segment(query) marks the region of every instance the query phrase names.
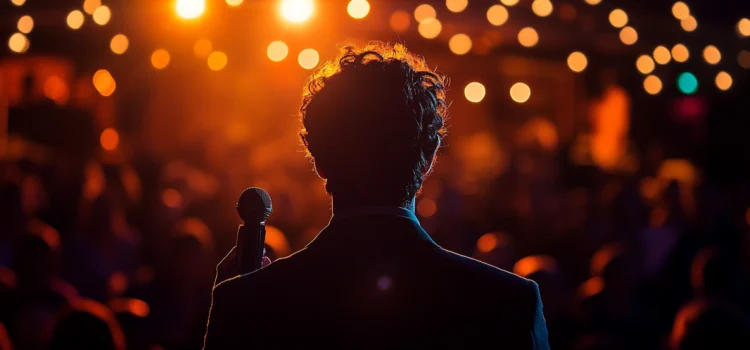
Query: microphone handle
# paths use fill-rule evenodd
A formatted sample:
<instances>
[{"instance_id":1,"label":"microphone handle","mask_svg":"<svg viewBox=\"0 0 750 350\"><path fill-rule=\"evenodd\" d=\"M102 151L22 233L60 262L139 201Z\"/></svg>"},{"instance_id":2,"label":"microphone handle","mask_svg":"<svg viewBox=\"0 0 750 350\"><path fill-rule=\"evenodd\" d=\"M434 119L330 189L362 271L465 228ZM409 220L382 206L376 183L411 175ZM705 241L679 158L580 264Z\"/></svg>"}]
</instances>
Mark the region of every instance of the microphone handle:
<instances>
[{"instance_id":1,"label":"microphone handle","mask_svg":"<svg viewBox=\"0 0 750 350\"><path fill-rule=\"evenodd\" d=\"M265 220L255 225L240 225L238 230L236 246L237 252L237 261L239 264L239 270L240 274L245 274L253 272L257 270L261 267L264 250L265 232Z\"/></svg>"}]
</instances>

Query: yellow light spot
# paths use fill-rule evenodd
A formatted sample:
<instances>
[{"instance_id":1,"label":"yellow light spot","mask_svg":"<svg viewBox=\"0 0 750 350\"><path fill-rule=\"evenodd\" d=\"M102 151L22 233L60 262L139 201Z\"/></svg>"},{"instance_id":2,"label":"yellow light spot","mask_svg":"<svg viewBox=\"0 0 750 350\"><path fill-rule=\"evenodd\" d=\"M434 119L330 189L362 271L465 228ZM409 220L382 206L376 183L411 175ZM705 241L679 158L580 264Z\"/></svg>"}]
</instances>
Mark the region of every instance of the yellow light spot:
<instances>
[{"instance_id":1,"label":"yellow light spot","mask_svg":"<svg viewBox=\"0 0 750 350\"><path fill-rule=\"evenodd\" d=\"M205 10L205 0L177 0L175 4L175 8L177 13L179 17L186 19L193 19L198 17L202 15Z\"/></svg>"},{"instance_id":2,"label":"yellow light spot","mask_svg":"<svg viewBox=\"0 0 750 350\"><path fill-rule=\"evenodd\" d=\"M746 69L750 69L750 52L746 51L747 50L742 50L738 55L738 63L742 68Z\"/></svg>"},{"instance_id":3,"label":"yellow light spot","mask_svg":"<svg viewBox=\"0 0 750 350\"><path fill-rule=\"evenodd\" d=\"M157 69L163 69L167 67L170 61L170 55L168 51L164 49L157 49L152 53L151 58L151 62L153 67Z\"/></svg>"},{"instance_id":4,"label":"yellow light spot","mask_svg":"<svg viewBox=\"0 0 750 350\"><path fill-rule=\"evenodd\" d=\"M85 0L83 4L83 8L86 13L91 15L92 14L93 14L96 9L102 5L101 0Z\"/></svg>"},{"instance_id":5,"label":"yellow light spot","mask_svg":"<svg viewBox=\"0 0 750 350\"><path fill-rule=\"evenodd\" d=\"M11 35L8 41L8 46L10 50L16 53L23 53L27 51L30 45L28 38L24 34L20 33L15 33Z\"/></svg>"},{"instance_id":6,"label":"yellow light spot","mask_svg":"<svg viewBox=\"0 0 750 350\"><path fill-rule=\"evenodd\" d=\"M690 10L687 4L681 1L676 1L672 7L672 13L674 17L680 20L684 20L690 16Z\"/></svg>"},{"instance_id":7,"label":"yellow light spot","mask_svg":"<svg viewBox=\"0 0 750 350\"><path fill-rule=\"evenodd\" d=\"M712 45L709 45L705 47L703 52L703 56L706 62L712 65L715 65L719 63L721 59L721 54L717 47Z\"/></svg>"},{"instance_id":8,"label":"yellow light spot","mask_svg":"<svg viewBox=\"0 0 750 350\"><path fill-rule=\"evenodd\" d=\"M449 41L449 47L451 51L455 54L459 55L463 55L467 53L471 50L472 46L472 40L468 35L464 34L455 34Z\"/></svg>"},{"instance_id":9,"label":"yellow light spot","mask_svg":"<svg viewBox=\"0 0 750 350\"><path fill-rule=\"evenodd\" d=\"M427 39L434 39L439 35L442 30L442 25L440 21L435 18L429 18L420 22L418 29L420 35Z\"/></svg>"},{"instance_id":10,"label":"yellow light spot","mask_svg":"<svg viewBox=\"0 0 750 350\"><path fill-rule=\"evenodd\" d=\"M282 41L275 41L268 45L267 51L267 55L270 60L275 62L279 62L283 60L287 57L289 50L287 45Z\"/></svg>"},{"instance_id":11,"label":"yellow light spot","mask_svg":"<svg viewBox=\"0 0 750 350\"><path fill-rule=\"evenodd\" d=\"M633 27L627 26L620 31L620 40L626 45L632 45L636 43L638 39L638 33Z\"/></svg>"},{"instance_id":12,"label":"yellow light spot","mask_svg":"<svg viewBox=\"0 0 750 350\"><path fill-rule=\"evenodd\" d=\"M43 91L46 97L61 105L66 103L69 97L69 90L67 85L63 79L58 76L49 76L45 81L43 87Z\"/></svg>"},{"instance_id":13,"label":"yellow light spot","mask_svg":"<svg viewBox=\"0 0 750 350\"><path fill-rule=\"evenodd\" d=\"M745 37L746 37L750 36L750 19L746 18L742 18L738 23L737 26L737 30L740 36Z\"/></svg>"},{"instance_id":14,"label":"yellow light spot","mask_svg":"<svg viewBox=\"0 0 750 350\"><path fill-rule=\"evenodd\" d=\"M530 99L531 93L531 89L527 84L519 82L513 85L510 90L510 95L513 100L518 103L524 103Z\"/></svg>"},{"instance_id":15,"label":"yellow light spot","mask_svg":"<svg viewBox=\"0 0 750 350\"><path fill-rule=\"evenodd\" d=\"M628 16L626 12L621 9L614 9L609 15L609 20L612 26L616 28L621 28L628 24Z\"/></svg>"},{"instance_id":16,"label":"yellow light spot","mask_svg":"<svg viewBox=\"0 0 750 350\"><path fill-rule=\"evenodd\" d=\"M103 130L100 136L100 144L103 149L110 151L114 150L118 147L119 143L119 133L115 129L111 128L106 128L108 129Z\"/></svg>"},{"instance_id":17,"label":"yellow light spot","mask_svg":"<svg viewBox=\"0 0 750 350\"><path fill-rule=\"evenodd\" d=\"M21 6L27 1L25 0L11 0L11 3L15 5L16 6Z\"/></svg>"},{"instance_id":18,"label":"yellow light spot","mask_svg":"<svg viewBox=\"0 0 750 350\"><path fill-rule=\"evenodd\" d=\"M569 55L567 62L570 69L575 72L581 72L585 70L587 66L587 58L584 53L578 52L574 52Z\"/></svg>"},{"instance_id":19,"label":"yellow light spot","mask_svg":"<svg viewBox=\"0 0 750 350\"><path fill-rule=\"evenodd\" d=\"M356 19L360 19L366 17L370 10L370 5L368 1L364 0L351 0L347 7L347 11L350 16Z\"/></svg>"},{"instance_id":20,"label":"yellow light spot","mask_svg":"<svg viewBox=\"0 0 750 350\"><path fill-rule=\"evenodd\" d=\"M226 0L226 3L230 6L234 7L238 6L242 4L244 0Z\"/></svg>"},{"instance_id":21,"label":"yellow light spot","mask_svg":"<svg viewBox=\"0 0 750 350\"><path fill-rule=\"evenodd\" d=\"M501 0L501 3L505 5L510 7L515 5L519 3L519 0Z\"/></svg>"},{"instance_id":22,"label":"yellow light spot","mask_svg":"<svg viewBox=\"0 0 750 350\"><path fill-rule=\"evenodd\" d=\"M111 39L110 43L110 47L112 51L116 54L123 54L128 49L129 45L129 41L127 37L123 34L117 34Z\"/></svg>"},{"instance_id":23,"label":"yellow light spot","mask_svg":"<svg viewBox=\"0 0 750 350\"><path fill-rule=\"evenodd\" d=\"M724 71L720 71L717 75L715 79L716 86L721 90L725 91L730 89L733 83L733 80L730 74Z\"/></svg>"},{"instance_id":24,"label":"yellow light spot","mask_svg":"<svg viewBox=\"0 0 750 350\"><path fill-rule=\"evenodd\" d=\"M420 23L425 20L437 17L436 11L431 5L427 4L422 4L417 6L414 12L414 16L416 21Z\"/></svg>"},{"instance_id":25,"label":"yellow light spot","mask_svg":"<svg viewBox=\"0 0 750 350\"><path fill-rule=\"evenodd\" d=\"M661 65L665 65L669 63L671 60L671 54L669 50L664 46L659 46L654 49L653 55L655 62Z\"/></svg>"},{"instance_id":26,"label":"yellow light spot","mask_svg":"<svg viewBox=\"0 0 750 350\"><path fill-rule=\"evenodd\" d=\"M637 59L636 64L636 66L639 72L643 74L650 74L655 68L655 63L651 57L647 55L642 55Z\"/></svg>"},{"instance_id":27,"label":"yellow light spot","mask_svg":"<svg viewBox=\"0 0 750 350\"><path fill-rule=\"evenodd\" d=\"M211 70L216 71L222 70L226 66L228 62L228 57L224 52L218 51L214 51L208 56L207 61L208 66Z\"/></svg>"},{"instance_id":28,"label":"yellow light spot","mask_svg":"<svg viewBox=\"0 0 750 350\"><path fill-rule=\"evenodd\" d=\"M111 17L111 11L109 7L105 6L99 6L94 12L92 16L94 22L100 25L105 25L110 21Z\"/></svg>"},{"instance_id":29,"label":"yellow light spot","mask_svg":"<svg viewBox=\"0 0 750 350\"><path fill-rule=\"evenodd\" d=\"M436 213L437 209L437 205L433 199L427 198L421 198L417 205L417 212L420 216L425 217L432 217Z\"/></svg>"},{"instance_id":30,"label":"yellow light spot","mask_svg":"<svg viewBox=\"0 0 750 350\"><path fill-rule=\"evenodd\" d=\"M662 82L657 76L653 75L648 75L644 80L644 81L643 85L646 92L651 95L655 95L659 93L662 89L663 85Z\"/></svg>"},{"instance_id":31,"label":"yellow light spot","mask_svg":"<svg viewBox=\"0 0 750 350\"><path fill-rule=\"evenodd\" d=\"M396 32L404 32L408 29L410 25L411 17L409 13L405 11L400 10L393 13L390 18L389 23L392 30Z\"/></svg>"},{"instance_id":32,"label":"yellow light spot","mask_svg":"<svg viewBox=\"0 0 750 350\"><path fill-rule=\"evenodd\" d=\"M446 6L451 12L455 12L456 13L461 12L467 8L468 4L468 0L446 0Z\"/></svg>"},{"instance_id":33,"label":"yellow light spot","mask_svg":"<svg viewBox=\"0 0 750 350\"><path fill-rule=\"evenodd\" d=\"M546 17L550 15L553 11L553 4L548 0L534 0L531 6L533 11L537 16L542 17Z\"/></svg>"},{"instance_id":34,"label":"yellow light spot","mask_svg":"<svg viewBox=\"0 0 750 350\"><path fill-rule=\"evenodd\" d=\"M600 3L601 3L602 0L586 0L584 1L590 5L596 5Z\"/></svg>"},{"instance_id":35,"label":"yellow light spot","mask_svg":"<svg viewBox=\"0 0 750 350\"><path fill-rule=\"evenodd\" d=\"M476 82L472 82L467 84L464 90L465 97L468 101L476 103L482 101L486 94L486 90L483 84Z\"/></svg>"},{"instance_id":36,"label":"yellow light spot","mask_svg":"<svg viewBox=\"0 0 750 350\"><path fill-rule=\"evenodd\" d=\"M32 17L27 15L24 15L19 19L17 23L17 27L18 31L22 33L27 34L31 32L34 26L34 22Z\"/></svg>"},{"instance_id":37,"label":"yellow light spot","mask_svg":"<svg viewBox=\"0 0 750 350\"><path fill-rule=\"evenodd\" d=\"M486 233L479 238L477 242L477 250L482 253L487 253L495 249L498 245L498 239L494 233Z\"/></svg>"},{"instance_id":38,"label":"yellow light spot","mask_svg":"<svg viewBox=\"0 0 750 350\"><path fill-rule=\"evenodd\" d=\"M66 22L68 26L72 29L77 30L83 25L85 17L83 13L81 11L77 10L72 10L68 15L66 19Z\"/></svg>"},{"instance_id":39,"label":"yellow light spot","mask_svg":"<svg viewBox=\"0 0 750 350\"><path fill-rule=\"evenodd\" d=\"M694 16L689 16L686 18L681 20L681 26L685 31L690 32L694 31L698 28L698 23Z\"/></svg>"},{"instance_id":40,"label":"yellow light spot","mask_svg":"<svg viewBox=\"0 0 750 350\"><path fill-rule=\"evenodd\" d=\"M293 23L300 23L304 22L310 18L313 12L314 8L312 0L283 0L281 3L281 12L283 17L287 20Z\"/></svg>"},{"instance_id":41,"label":"yellow light spot","mask_svg":"<svg viewBox=\"0 0 750 350\"><path fill-rule=\"evenodd\" d=\"M298 56L298 62L302 68L307 69L313 69L319 62L319 55L317 51L311 48L309 48L301 51Z\"/></svg>"},{"instance_id":42,"label":"yellow light spot","mask_svg":"<svg viewBox=\"0 0 750 350\"><path fill-rule=\"evenodd\" d=\"M488 9L487 14L487 18L490 23L495 26L500 26L507 22L509 16L509 12L504 6L500 5L493 5Z\"/></svg>"},{"instance_id":43,"label":"yellow light spot","mask_svg":"<svg viewBox=\"0 0 750 350\"><path fill-rule=\"evenodd\" d=\"M689 59L690 55L689 51L685 45L681 44L677 44L672 48L671 52L673 59L677 62L681 62L679 63L685 62Z\"/></svg>"},{"instance_id":44,"label":"yellow light spot","mask_svg":"<svg viewBox=\"0 0 750 350\"><path fill-rule=\"evenodd\" d=\"M208 55L212 52L213 48L212 44L210 40L203 38L205 39L200 39L194 44L193 51L195 56L200 59L204 59L208 57Z\"/></svg>"},{"instance_id":45,"label":"yellow light spot","mask_svg":"<svg viewBox=\"0 0 750 350\"><path fill-rule=\"evenodd\" d=\"M109 71L105 69L99 69L93 76L93 84L96 89L102 96L107 97L111 95L115 92L116 88L116 82Z\"/></svg>"},{"instance_id":46,"label":"yellow light spot","mask_svg":"<svg viewBox=\"0 0 750 350\"><path fill-rule=\"evenodd\" d=\"M521 45L525 47L532 47L536 45L539 41L539 37L537 32L534 28L530 27L525 27L519 31L518 36L518 40Z\"/></svg>"}]
</instances>

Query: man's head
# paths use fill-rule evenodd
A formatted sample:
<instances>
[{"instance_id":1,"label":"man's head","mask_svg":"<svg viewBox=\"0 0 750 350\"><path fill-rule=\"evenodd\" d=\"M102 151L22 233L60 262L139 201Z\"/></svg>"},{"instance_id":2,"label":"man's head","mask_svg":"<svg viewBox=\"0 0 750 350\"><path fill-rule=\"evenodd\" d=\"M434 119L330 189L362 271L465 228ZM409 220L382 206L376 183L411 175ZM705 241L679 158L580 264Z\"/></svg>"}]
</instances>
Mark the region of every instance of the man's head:
<instances>
[{"instance_id":1,"label":"man's head","mask_svg":"<svg viewBox=\"0 0 750 350\"><path fill-rule=\"evenodd\" d=\"M437 151L446 132L444 124L447 113L444 77L428 69L424 59L408 52L404 46L375 43L361 48L350 46L344 47L338 59L327 63L311 77L304 89L301 111L302 130L300 134L309 156L313 159L319 175L326 180L326 190L335 197L352 199L373 204L407 204L418 192L426 176L431 170Z\"/></svg>"}]
</instances>

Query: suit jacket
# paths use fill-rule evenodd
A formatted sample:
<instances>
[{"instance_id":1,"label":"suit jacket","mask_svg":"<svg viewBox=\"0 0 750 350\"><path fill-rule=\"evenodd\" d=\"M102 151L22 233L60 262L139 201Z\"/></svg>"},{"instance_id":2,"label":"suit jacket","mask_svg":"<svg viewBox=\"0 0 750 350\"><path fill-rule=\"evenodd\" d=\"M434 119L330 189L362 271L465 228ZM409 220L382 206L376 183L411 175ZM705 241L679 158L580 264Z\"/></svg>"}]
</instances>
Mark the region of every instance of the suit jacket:
<instances>
[{"instance_id":1,"label":"suit jacket","mask_svg":"<svg viewBox=\"0 0 750 350\"><path fill-rule=\"evenodd\" d=\"M326 228L305 248L289 257L280 259L257 271L222 282L215 287L204 349L276 348L323 346L337 348L430 347L522 349L549 349L547 334L538 287L534 282L470 258L443 249L433 242L410 211L400 208L393 212L373 213L343 217L337 213Z\"/></svg>"}]
</instances>

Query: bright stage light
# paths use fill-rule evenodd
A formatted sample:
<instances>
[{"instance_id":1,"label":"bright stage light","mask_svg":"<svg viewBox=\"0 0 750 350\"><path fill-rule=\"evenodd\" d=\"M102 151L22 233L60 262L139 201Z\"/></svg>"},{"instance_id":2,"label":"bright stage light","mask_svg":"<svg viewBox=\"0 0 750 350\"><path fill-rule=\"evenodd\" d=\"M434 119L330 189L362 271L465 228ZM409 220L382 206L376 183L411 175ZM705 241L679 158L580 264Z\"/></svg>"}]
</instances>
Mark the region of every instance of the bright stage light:
<instances>
[{"instance_id":1,"label":"bright stage light","mask_svg":"<svg viewBox=\"0 0 750 350\"><path fill-rule=\"evenodd\" d=\"M313 12L313 4L312 0L283 0L281 3L281 12L284 18L291 22L296 23L301 23L309 19Z\"/></svg>"},{"instance_id":2,"label":"bright stage light","mask_svg":"<svg viewBox=\"0 0 750 350\"><path fill-rule=\"evenodd\" d=\"M349 2L347 7L347 11L351 17L357 19L361 19L367 16L370 10L370 4L365 0L353 0Z\"/></svg>"},{"instance_id":3,"label":"bright stage light","mask_svg":"<svg viewBox=\"0 0 750 350\"><path fill-rule=\"evenodd\" d=\"M178 15L183 18L188 19L193 19L198 17L204 13L205 7L205 0L177 0L176 5L176 10Z\"/></svg>"}]
</instances>

